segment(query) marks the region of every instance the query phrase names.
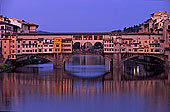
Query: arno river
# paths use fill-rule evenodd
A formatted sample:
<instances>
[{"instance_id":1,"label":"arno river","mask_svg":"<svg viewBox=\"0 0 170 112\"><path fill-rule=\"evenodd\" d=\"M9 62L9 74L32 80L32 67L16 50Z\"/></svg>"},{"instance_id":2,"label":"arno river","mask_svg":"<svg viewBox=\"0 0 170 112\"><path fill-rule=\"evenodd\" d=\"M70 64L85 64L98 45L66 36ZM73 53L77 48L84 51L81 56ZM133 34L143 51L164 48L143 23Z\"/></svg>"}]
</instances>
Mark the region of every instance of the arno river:
<instances>
[{"instance_id":1,"label":"arno river","mask_svg":"<svg viewBox=\"0 0 170 112\"><path fill-rule=\"evenodd\" d=\"M100 112L125 112L129 109L129 112L170 112L170 87L167 83L167 77L168 73L164 68L159 65L152 65L138 62L134 61L126 61L124 64L123 70L113 70L113 72L109 72L109 67L106 61L102 57L92 56L81 56L70 59L65 65L65 69L53 69L52 63L43 64L35 65L29 65L18 68L10 73L0 73L0 111L33 112Z\"/></svg>"}]
</instances>

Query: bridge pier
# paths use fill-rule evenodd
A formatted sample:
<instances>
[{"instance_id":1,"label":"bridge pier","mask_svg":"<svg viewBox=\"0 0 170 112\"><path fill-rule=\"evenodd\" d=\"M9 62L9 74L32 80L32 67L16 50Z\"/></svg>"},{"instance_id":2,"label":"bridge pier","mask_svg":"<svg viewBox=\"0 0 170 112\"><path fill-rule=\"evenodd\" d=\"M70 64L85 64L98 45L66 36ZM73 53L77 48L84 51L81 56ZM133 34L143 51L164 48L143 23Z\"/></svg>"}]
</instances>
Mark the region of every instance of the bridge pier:
<instances>
[{"instance_id":1,"label":"bridge pier","mask_svg":"<svg viewBox=\"0 0 170 112\"><path fill-rule=\"evenodd\" d=\"M113 76L113 79L117 81L121 81L121 78L123 69L123 65L121 61L121 53L116 53L112 55L114 56L113 57L111 62L113 63L111 65L110 63L112 72Z\"/></svg>"},{"instance_id":2,"label":"bridge pier","mask_svg":"<svg viewBox=\"0 0 170 112\"><path fill-rule=\"evenodd\" d=\"M122 69L123 67L123 65L121 61L121 53L117 53L113 54L113 59L112 57L113 62L112 60L113 64L111 64L113 68L115 68Z\"/></svg>"},{"instance_id":3,"label":"bridge pier","mask_svg":"<svg viewBox=\"0 0 170 112\"><path fill-rule=\"evenodd\" d=\"M64 62L64 58L62 54L54 54L54 56L53 67L58 69L63 68L64 68L65 64Z\"/></svg>"}]
</instances>

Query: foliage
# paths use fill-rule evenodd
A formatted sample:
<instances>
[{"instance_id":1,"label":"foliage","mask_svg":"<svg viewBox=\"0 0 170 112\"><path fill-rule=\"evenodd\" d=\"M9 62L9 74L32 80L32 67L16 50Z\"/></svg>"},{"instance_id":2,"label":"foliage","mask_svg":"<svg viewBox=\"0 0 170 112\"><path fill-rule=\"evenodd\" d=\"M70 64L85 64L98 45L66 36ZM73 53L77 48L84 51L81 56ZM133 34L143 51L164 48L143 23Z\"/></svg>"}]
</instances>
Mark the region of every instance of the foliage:
<instances>
[{"instance_id":1,"label":"foliage","mask_svg":"<svg viewBox=\"0 0 170 112\"><path fill-rule=\"evenodd\" d=\"M140 26L141 25L133 25L135 26L126 28L125 26L124 31L125 32L129 32L127 33L134 32L139 32Z\"/></svg>"},{"instance_id":2,"label":"foliage","mask_svg":"<svg viewBox=\"0 0 170 112\"><path fill-rule=\"evenodd\" d=\"M10 66L11 65L5 64L0 63L0 69L9 68Z\"/></svg>"},{"instance_id":3,"label":"foliage","mask_svg":"<svg viewBox=\"0 0 170 112\"><path fill-rule=\"evenodd\" d=\"M115 31L111 31L114 32L122 32L122 30L113 30Z\"/></svg>"}]
</instances>

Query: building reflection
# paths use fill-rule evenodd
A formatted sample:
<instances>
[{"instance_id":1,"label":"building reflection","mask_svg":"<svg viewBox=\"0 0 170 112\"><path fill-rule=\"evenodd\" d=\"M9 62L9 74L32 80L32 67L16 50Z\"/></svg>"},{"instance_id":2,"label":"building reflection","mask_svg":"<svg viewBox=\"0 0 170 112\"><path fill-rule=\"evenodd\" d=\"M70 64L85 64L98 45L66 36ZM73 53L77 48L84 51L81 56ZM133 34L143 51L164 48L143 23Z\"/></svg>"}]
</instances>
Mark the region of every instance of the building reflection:
<instances>
[{"instance_id":1,"label":"building reflection","mask_svg":"<svg viewBox=\"0 0 170 112\"><path fill-rule=\"evenodd\" d=\"M125 61L124 64L123 68L124 74L123 72L124 77L134 79L142 79L147 78L156 79L154 78L159 79L166 79L168 75L165 69L165 67L158 65L154 65L146 64L148 63L143 64L136 62L131 61L129 60L130 61Z\"/></svg>"},{"instance_id":2,"label":"building reflection","mask_svg":"<svg viewBox=\"0 0 170 112\"><path fill-rule=\"evenodd\" d=\"M32 75L27 76L23 74L11 73L8 74L1 75L0 94L0 108L4 110L7 110L11 105L15 105L19 104L20 101L19 100L22 96L22 100L24 100L24 97L36 94L40 96L43 95L58 97L58 99L62 100L63 95L64 96L68 98L71 98L75 96L81 96L88 95L93 96L97 94L108 95L112 94L117 96L117 98L121 97L121 93L124 93L129 94L134 92L135 93L140 95L151 99L155 97L159 99L158 107L160 103L168 103L170 97L169 88L169 87L166 80L157 80L125 81L106 80L100 79L89 80L83 79L79 80L72 78L63 78L59 77L59 78L54 75L45 77L33 75ZM47 99L48 101L48 96Z\"/></svg>"}]
</instances>

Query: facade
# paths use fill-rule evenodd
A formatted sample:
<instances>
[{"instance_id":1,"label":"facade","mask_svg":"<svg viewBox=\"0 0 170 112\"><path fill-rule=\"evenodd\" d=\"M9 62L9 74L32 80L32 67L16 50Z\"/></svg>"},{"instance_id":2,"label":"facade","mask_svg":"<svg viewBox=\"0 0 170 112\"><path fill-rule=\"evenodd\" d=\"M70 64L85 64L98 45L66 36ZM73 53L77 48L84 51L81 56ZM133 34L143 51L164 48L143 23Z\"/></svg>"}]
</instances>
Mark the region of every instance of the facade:
<instances>
[{"instance_id":1,"label":"facade","mask_svg":"<svg viewBox=\"0 0 170 112\"><path fill-rule=\"evenodd\" d=\"M163 54L164 52L164 48L165 48L163 39L163 35L157 34L121 34L117 35L109 36L111 37L104 40L104 53L136 53L145 53Z\"/></svg>"},{"instance_id":2,"label":"facade","mask_svg":"<svg viewBox=\"0 0 170 112\"><path fill-rule=\"evenodd\" d=\"M61 51L62 39L61 37L55 37L54 40L54 53L61 53L62 49Z\"/></svg>"},{"instance_id":3,"label":"facade","mask_svg":"<svg viewBox=\"0 0 170 112\"><path fill-rule=\"evenodd\" d=\"M170 50L169 46L170 44L170 22L169 18L170 14L163 11L159 11L159 12L152 14L150 19L142 24L141 27L140 33L123 33L125 32L118 33L114 32L109 32L79 33L37 33L36 30L39 26L34 24L29 24L21 20L14 19L13 24L19 28L21 27L21 29L25 27L26 31L29 30L29 33L22 33L22 32L14 34L7 34L3 35L2 44L2 54L4 58L13 59L17 59L15 58L19 55L42 54L69 54L88 51L93 51L97 52L102 50L104 54L119 53L134 53L139 54L137 53L148 54L159 54L170 55L166 51ZM9 21L4 18L0 18L0 21ZM155 21L154 23L153 25L153 21ZM8 24L10 23L5 23Z\"/></svg>"},{"instance_id":4,"label":"facade","mask_svg":"<svg viewBox=\"0 0 170 112\"><path fill-rule=\"evenodd\" d=\"M170 19L170 13L163 11L159 11L157 12L156 12L152 14L151 13L151 18L146 21L143 23L142 23L140 28L139 33L163 33L164 25L164 23L165 21Z\"/></svg>"},{"instance_id":5,"label":"facade","mask_svg":"<svg viewBox=\"0 0 170 112\"><path fill-rule=\"evenodd\" d=\"M67 39L62 39L62 42L61 47L62 53L72 53L72 38L65 38Z\"/></svg>"},{"instance_id":6,"label":"facade","mask_svg":"<svg viewBox=\"0 0 170 112\"><path fill-rule=\"evenodd\" d=\"M12 35L14 33L27 33L36 32L36 30L38 27L39 26L35 24L31 24L27 22L26 22L23 20L18 19L11 17L12 18L3 17L1 14L0 16L0 55L2 50L2 49L1 45L2 46L1 44L2 34L7 34Z\"/></svg>"}]
</instances>

